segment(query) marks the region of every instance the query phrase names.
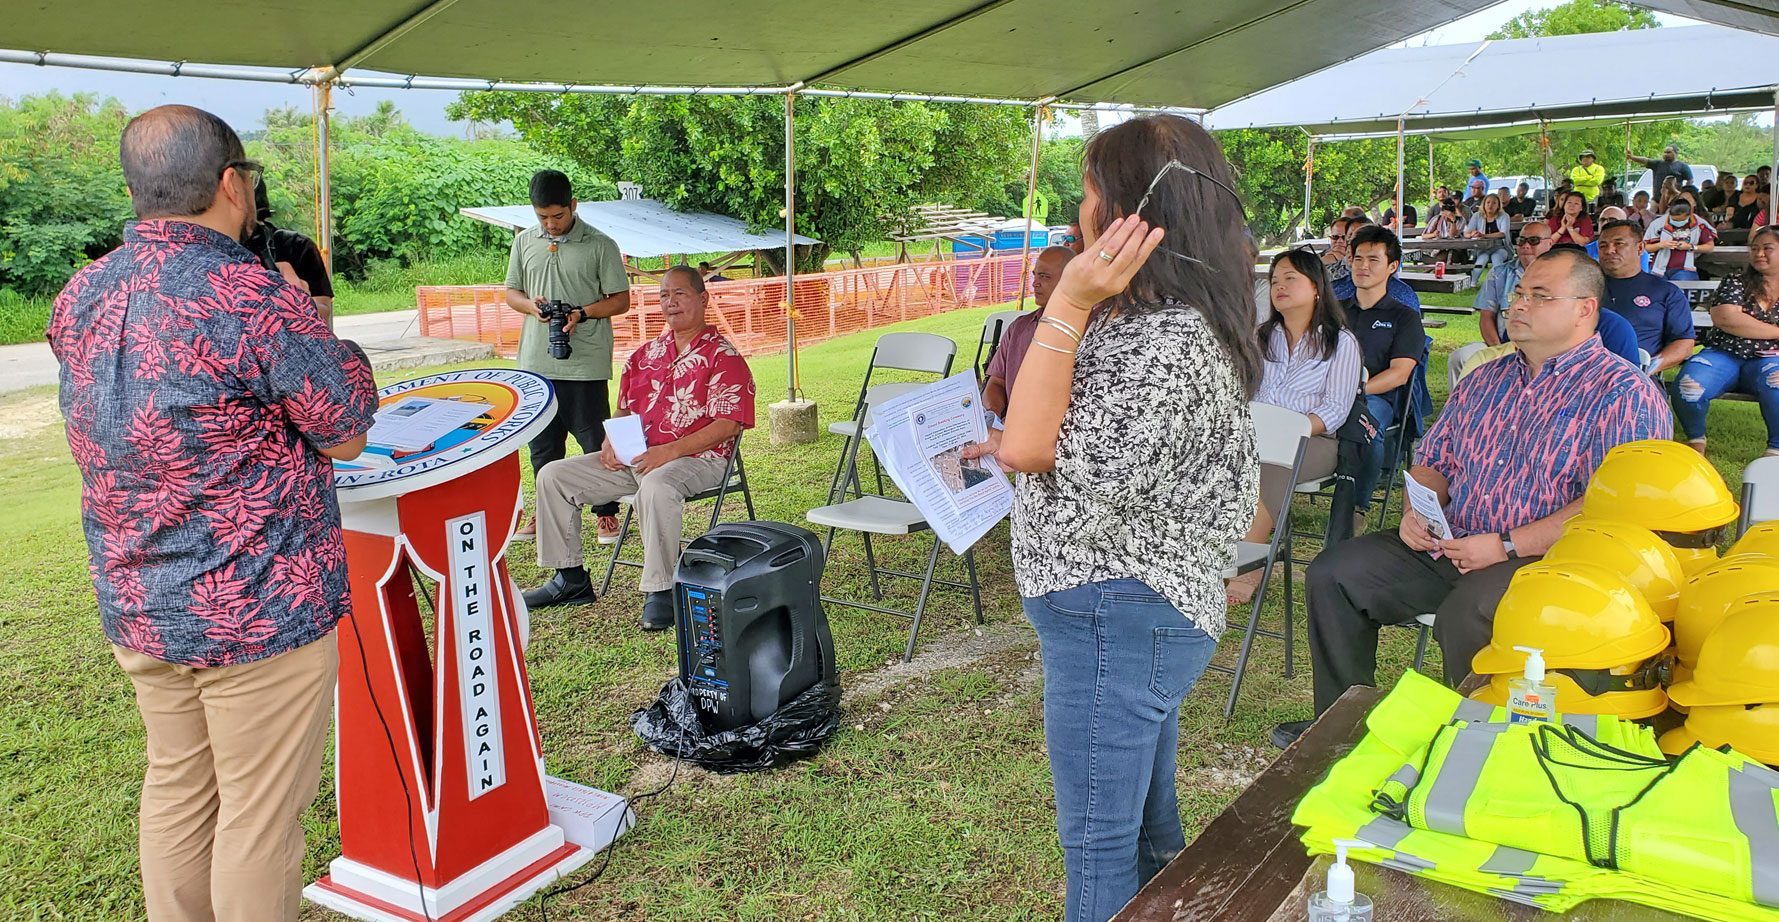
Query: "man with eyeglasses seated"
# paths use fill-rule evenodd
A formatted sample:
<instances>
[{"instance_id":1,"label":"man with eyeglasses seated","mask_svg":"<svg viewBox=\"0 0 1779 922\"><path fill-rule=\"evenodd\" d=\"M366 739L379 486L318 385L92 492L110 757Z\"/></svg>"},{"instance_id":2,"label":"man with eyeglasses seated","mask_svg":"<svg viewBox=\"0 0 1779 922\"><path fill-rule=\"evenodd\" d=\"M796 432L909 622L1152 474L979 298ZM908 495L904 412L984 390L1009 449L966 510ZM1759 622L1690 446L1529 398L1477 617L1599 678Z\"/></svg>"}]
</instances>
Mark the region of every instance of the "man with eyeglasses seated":
<instances>
[{"instance_id":1,"label":"man with eyeglasses seated","mask_svg":"<svg viewBox=\"0 0 1779 922\"><path fill-rule=\"evenodd\" d=\"M1596 332L1606 281L1597 264L1578 249L1560 249L1539 258L1518 281L1507 326L1519 353L1483 367L1459 384L1421 444L1411 476L1438 495L1453 536L1437 540L1417 513L1406 511L1398 531L1374 533L1328 548L1308 568L1306 596L1316 713L1324 712L1349 686L1375 684L1377 638L1381 626L1411 624L1420 613L1436 613L1433 632L1441 647L1447 684L1455 685L1468 674L1473 655L1490 640L1494 610L1516 569L1539 560L1580 509L1587 482L1608 450L1629 441L1672 437L1672 421L1665 395L1654 381L1606 350ZM1288 746L1311 724L1304 720L1280 724L1271 734L1275 745Z\"/></svg>"},{"instance_id":2,"label":"man with eyeglasses seated","mask_svg":"<svg viewBox=\"0 0 1779 922\"><path fill-rule=\"evenodd\" d=\"M1608 308L1598 317L1596 331L1607 350L1635 366L1641 366L1641 360L1638 331L1627 317ZM1499 331L1500 341L1474 353L1464 360L1456 374L1460 381L1478 367L1514 352L1517 345L1507 336L1506 319L1512 296L1511 292L1496 311L1484 311L1479 323L1486 339L1490 329ZM1592 251L1573 244L1550 245L1547 237L1537 248L1545 252L1572 251L1593 257ZM1527 249L1521 248L1521 276L1529 262Z\"/></svg>"}]
</instances>

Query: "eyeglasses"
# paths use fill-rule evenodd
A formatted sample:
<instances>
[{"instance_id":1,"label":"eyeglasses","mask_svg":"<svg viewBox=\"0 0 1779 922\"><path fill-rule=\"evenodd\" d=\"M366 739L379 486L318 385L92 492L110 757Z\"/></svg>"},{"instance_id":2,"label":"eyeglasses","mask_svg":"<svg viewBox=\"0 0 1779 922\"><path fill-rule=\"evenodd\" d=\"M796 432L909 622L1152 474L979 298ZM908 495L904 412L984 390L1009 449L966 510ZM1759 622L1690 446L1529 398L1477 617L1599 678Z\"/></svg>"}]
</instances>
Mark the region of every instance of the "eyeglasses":
<instances>
[{"instance_id":1,"label":"eyeglasses","mask_svg":"<svg viewBox=\"0 0 1779 922\"><path fill-rule=\"evenodd\" d=\"M1347 235L1343 234L1331 234L1328 239L1332 242L1339 241L1343 241L1347 239Z\"/></svg>"},{"instance_id":2,"label":"eyeglasses","mask_svg":"<svg viewBox=\"0 0 1779 922\"><path fill-rule=\"evenodd\" d=\"M218 179L231 168L247 176L251 187L258 188L263 182L264 166L257 161L245 159L229 160L218 173Z\"/></svg>"},{"instance_id":3,"label":"eyeglasses","mask_svg":"<svg viewBox=\"0 0 1779 922\"><path fill-rule=\"evenodd\" d=\"M1552 238L1547 237L1522 235L1518 238L1517 245L1522 246L1531 246L1535 247Z\"/></svg>"},{"instance_id":4,"label":"eyeglasses","mask_svg":"<svg viewBox=\"0 0 1779 922\"><path fill-rule=\"evenodd\" d=\"M1584 300L1588 298L1581 296L1555 296L1524 292L1516 288L1510 299L1510 304L1525 302L1540 308L1553 301L1572 300Z\"/></svg>"},{"instance_id":5,"label":"eyeglasses","mask_svg":"<svg viewBox=\"0 0 1779 922\"><path fill-rule=\"evenodd\" d=\"M1238 209L1245 212L1240 196L1234 189L1217 178L1176 160L1170 160L1161 167L1152 179L1133 213L1138 218L1151 198L1156 187L1171 170L1177 169L1209 181L1227 193L1234 201ZM1169 248L1158 246L1156 250L1180 259L1200 265L1215 271L1214 267L1202 260L1173 250Z\"/></svg>"}]
</instances>

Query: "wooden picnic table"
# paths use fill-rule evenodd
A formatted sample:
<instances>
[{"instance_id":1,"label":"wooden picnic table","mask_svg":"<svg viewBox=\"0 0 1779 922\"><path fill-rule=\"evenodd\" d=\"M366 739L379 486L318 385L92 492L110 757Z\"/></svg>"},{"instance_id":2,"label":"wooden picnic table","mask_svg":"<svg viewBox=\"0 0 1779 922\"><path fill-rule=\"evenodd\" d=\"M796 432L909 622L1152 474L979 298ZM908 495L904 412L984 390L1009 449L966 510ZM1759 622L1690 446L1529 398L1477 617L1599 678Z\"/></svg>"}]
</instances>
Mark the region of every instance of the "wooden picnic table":
<instances>
[{"instance_id":1,"label":"wooden picnic table","mask_svg":"<svg viewBox=\"0 0 1779 922\"><path fill-rule=\"evenodd\" d=\"M1364 717L1385 694L1379 689L1356 687L1348 690L1304 735L1251 784L1117 914L1112 922L1305 922L1307 897L1325 886L1328 858L1310 859L1289 819L1299 799L1364 736ZM1451 922L1609 922L1679 922L1685 916L1606 899L1588 901L1566 914L1555 914L1387 869L1354 861L1357 889L1373 898L1375 922L1423 922L1435 919Z\"/></svg>"},{"instance_id":2,"label":"wooden picnic table","mask_svg":"<svg viewBox=\"0 0 1779 922\"><path fill-rule=\"evenodd\" d=\"M1694 261L1709 273L1719 276L1730 274L1738 271L1749 264L1749 247L1745 245L1720 245L1708 252L1699 253Z\"/></svg>"}]
</instances>

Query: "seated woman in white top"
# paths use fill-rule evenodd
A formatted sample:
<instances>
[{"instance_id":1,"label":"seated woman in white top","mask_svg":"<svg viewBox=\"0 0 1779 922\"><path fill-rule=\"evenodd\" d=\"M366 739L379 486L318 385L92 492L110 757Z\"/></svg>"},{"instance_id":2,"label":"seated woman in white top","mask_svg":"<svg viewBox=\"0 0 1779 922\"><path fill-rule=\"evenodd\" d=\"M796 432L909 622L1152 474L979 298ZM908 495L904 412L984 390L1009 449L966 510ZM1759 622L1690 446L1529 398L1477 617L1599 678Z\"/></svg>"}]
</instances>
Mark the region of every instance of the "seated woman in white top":
<instances>
[{"instance_id":1,"label":"seated woman in white top","mask_svg":"<svg viewBox=\"0 0 1779 922\"><path fill-rule=\"evenodd\" d=\"M1357 340L1345 327L1345 313L1335 296L1320 257L1306 249L1291 249L1274 256L1269 272L1272 315L1256 330L1264 360L1263 380L1253 400L1307 414L1313 434L1298 477L1306 481L1333 474L1337 458L1335 432L1346 421L1359 387L1363 363ZM1246 540L1255 543L1269 540L1276 513L1291 496L1290 470L1262 464L1259 508ZM1226 593L1230 604L1249 602L1258 586L1260 570L1230 580Z\"/></svg>"}]
</instances>

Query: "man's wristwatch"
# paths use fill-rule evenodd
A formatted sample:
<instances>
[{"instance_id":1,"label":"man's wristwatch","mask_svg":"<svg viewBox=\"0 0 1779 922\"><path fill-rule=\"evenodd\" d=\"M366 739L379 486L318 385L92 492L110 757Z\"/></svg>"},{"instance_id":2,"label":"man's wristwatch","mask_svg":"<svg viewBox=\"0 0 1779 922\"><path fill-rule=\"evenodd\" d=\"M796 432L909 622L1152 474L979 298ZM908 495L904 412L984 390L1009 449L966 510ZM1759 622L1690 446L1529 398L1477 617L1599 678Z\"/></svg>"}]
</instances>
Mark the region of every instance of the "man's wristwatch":
<instances>
[{"instance_id":1,"label":"man's wristwatch","mask_svg":"<svg viewBox=\"0 0 1779 922\"><path fill-rule=\"evenodd\" d=\"M1499 538L1503 546L1507 559L1511 560L1520 558L1509 531L1504 531L1499 534Z\"/></svg>"},{"instance_id":2,"label":"man's wristwatch","mask_svg":"<svg viewBox=\"0 0 1779 922\"><path fill-rule=\"evenodd\" d=\"M585 308L583 307L575 309L578 315L577 324L587 322L589 316Z\"/></svg>"}]
</instances>

